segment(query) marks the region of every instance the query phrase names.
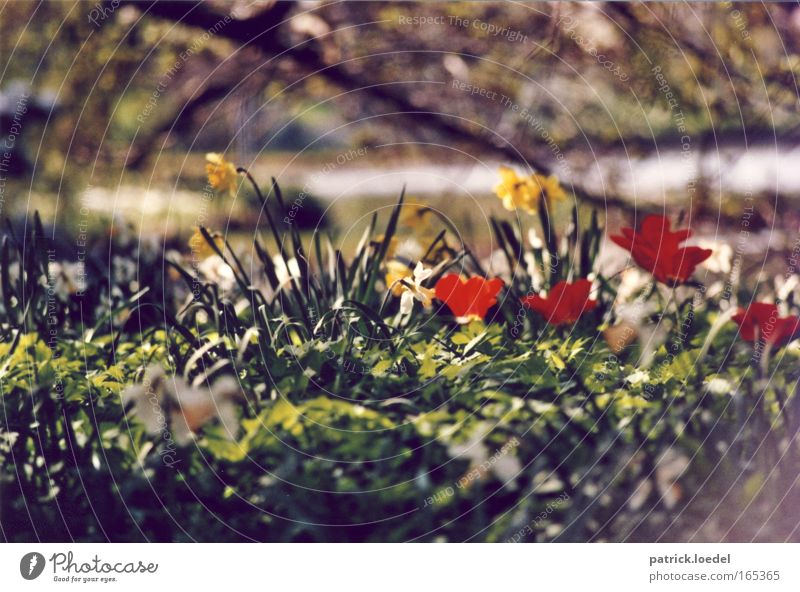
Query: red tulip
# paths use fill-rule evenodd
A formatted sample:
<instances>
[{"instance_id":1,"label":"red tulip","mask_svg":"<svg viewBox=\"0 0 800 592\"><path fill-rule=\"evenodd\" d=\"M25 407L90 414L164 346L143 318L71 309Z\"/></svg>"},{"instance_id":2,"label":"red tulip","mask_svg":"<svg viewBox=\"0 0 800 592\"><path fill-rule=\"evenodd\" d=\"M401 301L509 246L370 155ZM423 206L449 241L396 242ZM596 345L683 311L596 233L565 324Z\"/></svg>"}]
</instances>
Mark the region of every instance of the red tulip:
<instances>
[{"instance_id":1,"label":"red tulip","mask_svg":"<svg viewBox=\"0 0 800 592\"><path fill-rule=\"evenodd\" d=\"M537 295L529 295L522 299L522 304L542 315L551 325L574 324L582 314L592 310L597 306L598 301L589 299L591 287L591 281L583 278L571 283L560 281L551 289L546 297L541 297Z\"/></svg>"},{"instance_id":2,"label":"red tulip","mask_svg":"<svg viewBox=\"0 0 800 592\"><path fill-rule=\"evenodd\" d=\"M742 309L732 318L739 326L742 339L752 342L762 339L767 343L779 345L789 342L800 329L800 318L794 316L778 317L778 309L775 304L759 302L753 302L746 310Z\"/></svg>"},{"instance_id":3,"label":"red tulip","mask_svg":"<svg viewBox=\"0 0 800 592\"><path fill-rule=\"evenodd\" d=\"M670 222L666 217L651 215L644 218L639 233L630 228L622 228L622 235L610 236L612 241L631 252L633 258L639 266L652 273L656 280L671 285L686 282L695 270L696 266L711 256L712 250L695 247L681 247L680 244L689 238L693 232L689 229L681 229L674 232L670 230Z\"/></svg>"},{"instance_id":4,"label":"red tulip","mask_svg":"<svg viewBox=\"0 0 800 592\"><path fill-rule=\"evenodd\" d=\"M435 287L435 294L438 299L446 303L458 322L467 322L477 319L483 320L489 310L497 301L497 296L504 284L502 280L497 278L489 279L478 276L473 276L466 281L457 274L447 274L438 281Z\"/></svg>"}]
</instances>

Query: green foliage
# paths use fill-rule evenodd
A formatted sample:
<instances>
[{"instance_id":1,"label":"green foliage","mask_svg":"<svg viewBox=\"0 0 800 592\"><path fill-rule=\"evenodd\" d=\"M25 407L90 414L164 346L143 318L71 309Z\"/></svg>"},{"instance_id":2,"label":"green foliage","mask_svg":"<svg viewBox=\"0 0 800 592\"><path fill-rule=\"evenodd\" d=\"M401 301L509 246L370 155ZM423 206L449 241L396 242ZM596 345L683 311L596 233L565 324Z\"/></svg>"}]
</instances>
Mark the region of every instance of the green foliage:
<instances>
[{"instance_id":1,"label":"green foliage","mask_svg":"<svg viewBox=\"0 0 800 592\"><path fill-rule=\"evenodd\" d=\"M675 533L699 511L691 503L696 487L723 491L741 474L747 477L743 504L759 499L767 476L753 469L763 455L768 461L797 429L796 370L786 372L784 356L798 357L792 346L774 353L763 365L752 365L750 345L729 346L734 333L714 328L719 311L697 298L687 327L685 302L665 306L660 317L671 334L681 327L680 341L666 339L647 368L638 367L639 346L612 353L596 327L612 321L613 282L601 277L600 310L569 329L551 327L518 305L521 290L537 279L543 286L593 271L601 229L595 214L583 225L576 212L568 235L532 246L520 228L493 222L508 260L522 275L506 287L508 295L484 321L457 326L447 311L416 308L407 318L397 313L397 299L387 293L382 271L403 205L402 196L380 232L377 216L349 262L325 237L315 236L309 257L296 227L284 233L269 219L274 259L259 238L255 247L259 278L254 278L231 247L200 229L211 251L231 268L236 284L227 291L176 259L170 264L190 292L166 323L138 330L100 321L90 331L65 321L57 339L47 342L50 315L69 320L75 304L36 291L47 284L48 264L3 245L4 269L16 262L22 270L16 284L4 278L6 317L0 351L2 530L8 540L351 540L570 540L648 538L662 534L664 520L673 520ZM236 400L237 430L211 419L185 444L167 435L180 413L155 434L123 401L126 387L142 382L144 369L155 362L193 385L214 384L223 376L235 377L245 396ZM458 263L479 274L479 263L465 246L437 268L437 277ZM692 460L690 467L664 480L663 465L666 454ZM119 295L111 301L112 316L131 314L138 299ZM563 264L549 274L544 264L555 247ZM668 503L671 484L679 479L684 495ZM541 267L528 276L518 262L528 260ZM645 483L651 486L645 499L635 499ZM282 202L275 182L268 197ZM297 272L280 278L279 265Z\"/></svg>"}]
</instances>

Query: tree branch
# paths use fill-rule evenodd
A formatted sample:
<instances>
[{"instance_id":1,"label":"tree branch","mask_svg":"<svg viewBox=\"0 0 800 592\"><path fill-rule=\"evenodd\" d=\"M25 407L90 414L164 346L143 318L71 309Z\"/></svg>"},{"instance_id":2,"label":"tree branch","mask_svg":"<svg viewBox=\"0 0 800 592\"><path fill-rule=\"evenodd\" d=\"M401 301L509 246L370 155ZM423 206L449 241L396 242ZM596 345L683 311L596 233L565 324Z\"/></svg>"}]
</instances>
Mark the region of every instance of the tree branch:
<instances>
[{"instance_id":1,"label":"tree branch","mask_svg":"<svg viewBox=\"0 0 800 592\"><path fill-rule=\"evenodd\" d=\"M485 137L448 117L415 105L405 94L386 84L378 84L351 72L341 64L327 64L317 48L308 43L292 47L284 42L278 31L285 22L294 2L277 1L247 20L234 19L216 32L220 36L235 42L240 45L257 47L265 56L290 58L297 66L308 74L322 77L334 85L344 89L360 89L390 107L398 113L462 143L524 165L544 174L551 174L552 167L527 146L515 146L508 143L497 144L486 141ZM161 1L133 4L148 14L206 30L216 26L225 15L216 12L203 2ZM573 184L572 189L577 197L598 207L616 207L628 210L635 205L618 196L596 194L577 184ZM695 208L706 210L702 205L692 204Z\"/></svg>"}]
</instances>

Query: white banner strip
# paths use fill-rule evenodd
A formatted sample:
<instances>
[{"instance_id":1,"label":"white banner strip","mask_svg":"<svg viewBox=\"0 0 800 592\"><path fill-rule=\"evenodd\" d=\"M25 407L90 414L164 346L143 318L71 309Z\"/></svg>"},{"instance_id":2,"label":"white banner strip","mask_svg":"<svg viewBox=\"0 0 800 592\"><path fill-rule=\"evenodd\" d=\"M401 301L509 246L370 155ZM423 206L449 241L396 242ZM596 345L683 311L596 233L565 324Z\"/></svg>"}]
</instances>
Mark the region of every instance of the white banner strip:
<instances>
[{"instance_id":1,"label":"white banner strip","mask_svg":"<svg viewBox=\"0 0 800 592\"><path fill-rule=\"evenodd\" d=\"M167 590L169 586L181 586L176 590L229 590L238 585L269 590L313 590L359 592L455 589L461 592L496 590L581 590L641 591L646 590L733 590L800 591L799 545L788 544L629 544L494 544L445 545L311 544L256 545L240 544L0 544L0 586L5 590L96 589L122 591Z\"/></svg>"}]
</instances>

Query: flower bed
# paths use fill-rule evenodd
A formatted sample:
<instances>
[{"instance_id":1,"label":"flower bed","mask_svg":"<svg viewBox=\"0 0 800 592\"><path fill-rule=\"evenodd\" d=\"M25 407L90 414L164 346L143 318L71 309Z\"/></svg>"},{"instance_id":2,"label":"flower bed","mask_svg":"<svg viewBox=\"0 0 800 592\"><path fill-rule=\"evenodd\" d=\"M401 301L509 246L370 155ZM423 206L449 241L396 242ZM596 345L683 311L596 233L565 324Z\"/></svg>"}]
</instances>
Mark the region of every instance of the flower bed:
<instances>
[{"instance_id":1,"label":"flower bed","mask_svg":"<svg viewBox=\"0 0 800 592\"><path fill-rule=\"evenodd\" d=\"M782 293L709 270L712 251L688 244L692 231L663 216L646 216L637 226L613 231L607 245L598 213L557 215L570 205L558 179L503 170L495 192L512 215L489 221L496 250L487 261L476 254L436 210L401 199L385 221L375 216L354 253L340 253L329 237L318 234L306 245L296 228L269 213L268 201L289 212L275 181L265 193L248 173L215 154L208 159L209 182L225 195L237 192L242 181L261 201L266 231L248 253L235 252L220 234L198 227L187 252L147 250L135 242L111 237L112 263L89 274L85 285L70 279L66 265L49 258L38 217L30 237L5 236L2 247L2 341L0 345L2 526L7 540L326 541L480 540L484 541L705 540L797 537L775 518L776 508L796 502L798 405L796 395L799 318L795 315L793 283L784 284ZM599 251L623 248L631 260L609 273L598 267Z\"/></svg>"}]
</instances>

